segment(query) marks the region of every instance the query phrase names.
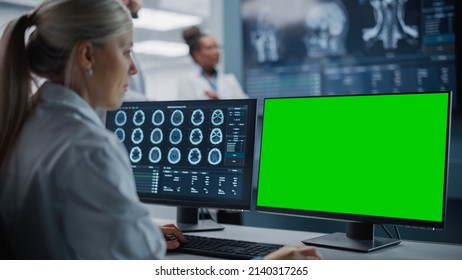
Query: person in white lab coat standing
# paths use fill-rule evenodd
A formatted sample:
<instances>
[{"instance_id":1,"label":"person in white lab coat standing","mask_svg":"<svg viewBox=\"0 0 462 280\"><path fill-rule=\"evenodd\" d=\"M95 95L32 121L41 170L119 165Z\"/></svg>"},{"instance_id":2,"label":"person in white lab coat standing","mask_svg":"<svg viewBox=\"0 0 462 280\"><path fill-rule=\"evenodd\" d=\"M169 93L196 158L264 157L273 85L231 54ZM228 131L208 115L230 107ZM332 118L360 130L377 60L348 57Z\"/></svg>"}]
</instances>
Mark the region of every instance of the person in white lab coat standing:
<instances>
[{"instance_id":1,"label":"person in white lab coat standing","mask_svg":"<svg viewBox=\"0 0 462 280\"><path fill-rule=\"evenodd\" d=\"M178 84L178 98L181 100L197 100L210 99L214 100L221 99L244 99L249 97L244 92L233 74L227 74L217 71L216 67L219 61L220 55L219 47L214 38L206 34L202 33L198 27L192 27L183 31L183 37L189 48L189 52L193 60L201 69L196 73L180 78Z\"/></svg>"}]
</instances>

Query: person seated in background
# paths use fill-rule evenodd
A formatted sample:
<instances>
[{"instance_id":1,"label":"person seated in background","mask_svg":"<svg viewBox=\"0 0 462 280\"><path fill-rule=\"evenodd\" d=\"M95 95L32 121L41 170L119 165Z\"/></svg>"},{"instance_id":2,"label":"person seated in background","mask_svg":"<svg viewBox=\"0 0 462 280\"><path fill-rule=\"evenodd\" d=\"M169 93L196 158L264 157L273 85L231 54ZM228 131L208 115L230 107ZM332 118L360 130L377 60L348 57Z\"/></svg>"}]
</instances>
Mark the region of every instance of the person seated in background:
<instances>
[{"instance_id":1,"label":"person seated in background","mask_svg":"<svg viewBox=\"0 0 462 280\"><path fill-rule=\"evenodd\" d=\"M4 258L27 259L166 259L166 249L174 249L187 240L175 225L157 226L138 197L127 151L111 132L105 129L95 113L95 108L114 110L120 107L124 93L128 88L128 78L138 72L130 55L133 44L133 26L130 13L120 0L46 0L32 12L11 21L6 28L0 44L0 69L5 70L0 72L0 225L2 240L0 256ZM264 258L269 259L294 259L321 258L315 248L306 246L286 246ZM47 81L32 95L32 85L36 76Z\"/></svg>"},{"instance_id":2,"label":"person seated in background","mask_svg":"<svg viewBox=\"0 0 462 280\"><path fill-rule=\"evenodd\" d=\"M219 99L241 99L248 98L241 87L234 75L221 73L217 71L216 67L219 62L220 54L219 48L214 38L201 32L198 27L192 27L183 31L183 37L186 43L189 47L189 53L193 60L200 68L199 73L186 77L179 78L178 87L178 99L183 100L210 99L214 100Z\"/></svg>"}]
</instances>

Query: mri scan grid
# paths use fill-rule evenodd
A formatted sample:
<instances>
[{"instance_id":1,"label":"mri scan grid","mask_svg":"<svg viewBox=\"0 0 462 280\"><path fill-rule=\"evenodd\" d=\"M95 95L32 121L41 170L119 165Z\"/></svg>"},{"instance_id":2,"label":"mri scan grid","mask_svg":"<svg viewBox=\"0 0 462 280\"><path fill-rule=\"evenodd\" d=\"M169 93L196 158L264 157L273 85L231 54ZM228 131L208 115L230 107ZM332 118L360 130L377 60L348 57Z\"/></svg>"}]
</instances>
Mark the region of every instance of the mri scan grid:
<instances>
[{"instance_id":1,"label":"mri scan grid","mask_svg":"<svg viewBox=\"0 0 462 280\"><path fill-rule=\"evenodd\" d=\"M134 164L150 164L167 163L173 166L179 165L184 166L218 166L223 163L223 159L226 148L225 140L226 128L226 109L169 109L157 109L151 112L140 110L119 110L114 116L114 122L117 126L114 133L118 140L128 147L130 160Z\"/></svg>"}]
</instances>

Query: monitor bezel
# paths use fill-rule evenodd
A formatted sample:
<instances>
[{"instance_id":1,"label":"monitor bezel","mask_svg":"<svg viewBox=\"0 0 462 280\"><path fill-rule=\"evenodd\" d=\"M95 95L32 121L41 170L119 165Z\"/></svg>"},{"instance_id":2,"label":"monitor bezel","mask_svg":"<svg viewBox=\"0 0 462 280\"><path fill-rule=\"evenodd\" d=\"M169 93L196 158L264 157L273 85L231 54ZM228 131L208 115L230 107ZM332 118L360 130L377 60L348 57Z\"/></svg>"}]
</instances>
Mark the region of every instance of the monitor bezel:
<instances>
[{"instance_id":1,"label":"monitor bezel","mask_svg":"<svg viewBox=\"0 0 462 280\"><path fill-rule=\"evenodd\" d=\"M282 99L330 98L373 96L396 95L402 95L417 94L421 95L428 94L448 94L448 100L446 146L443 194L442 217L441 221L431 221L380 216L331 212L308 210L292 209L277 207L259 206L258 202L260 175L260 170L261 162L259 161L258 171L256 175L258 176L257 183L257 187L255 203L255 208L257 212L304 217L345 222L355 222L373 224L389 224L432 229L443 229L446 221L447 201L449 162L452 112L452 91L435 91L433 92L416 92L412 93L408 92L393 93L375 94L336 95L311 96L277 97L269 97L264 99L264 107L267 100ZM261 131L260 156L262 149L265 115L263 112ZM262 111L265 112L265 107Z\"/></svg>"}]
</instances>

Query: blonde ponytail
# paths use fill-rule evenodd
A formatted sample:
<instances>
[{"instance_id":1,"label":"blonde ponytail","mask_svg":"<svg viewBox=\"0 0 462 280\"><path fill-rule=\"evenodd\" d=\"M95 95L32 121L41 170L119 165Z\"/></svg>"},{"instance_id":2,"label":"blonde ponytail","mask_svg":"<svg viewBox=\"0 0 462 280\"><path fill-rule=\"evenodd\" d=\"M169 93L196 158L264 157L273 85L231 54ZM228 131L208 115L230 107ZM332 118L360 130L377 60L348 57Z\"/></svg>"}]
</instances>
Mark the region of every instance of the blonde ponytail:
<instances>
[{"instance_id":1,"label":"blonde ponytail","mask_svg":"<svg viewBox=\"0 0 462 280\"><path fill-rule=\"evenodd\" d=\"M24 39L26 30L33 22L34 13L31 15L24 15L10 23L6 28L1 41L0 49L2 50L0 54L0 116L0 167L2 167L5 160L11 151L15 144L22 127L28 116L30 111L29 106L29 97L31 93L31 73L27 57Z\"/></svg>"}]
</instances>

